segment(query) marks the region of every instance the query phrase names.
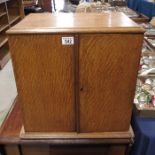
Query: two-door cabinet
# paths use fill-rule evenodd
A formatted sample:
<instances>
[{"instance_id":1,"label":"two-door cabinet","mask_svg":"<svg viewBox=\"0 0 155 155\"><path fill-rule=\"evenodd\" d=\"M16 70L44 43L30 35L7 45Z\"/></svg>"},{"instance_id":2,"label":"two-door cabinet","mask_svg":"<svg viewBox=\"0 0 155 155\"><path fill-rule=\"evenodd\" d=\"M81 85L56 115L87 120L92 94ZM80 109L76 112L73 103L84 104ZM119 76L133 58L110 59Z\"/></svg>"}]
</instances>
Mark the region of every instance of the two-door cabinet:
<instances>
[{"instance_id":1,"label":"two-door cabinet","mask_svg":"<svg viewBox=\"0 0 155 155\"><path fill-rule=\"evenodd\" d=\"M18 92L18 99L21 104L22 110L25 133L87 133L116 132L127 131L129 128L132 109L132 105L141 50L144 30L122 13L82 14L55 14L45 13L43 14L32 14L28 16L18 24L8 31L10 48L15 76Z\"/></svg>"}]
</instances>

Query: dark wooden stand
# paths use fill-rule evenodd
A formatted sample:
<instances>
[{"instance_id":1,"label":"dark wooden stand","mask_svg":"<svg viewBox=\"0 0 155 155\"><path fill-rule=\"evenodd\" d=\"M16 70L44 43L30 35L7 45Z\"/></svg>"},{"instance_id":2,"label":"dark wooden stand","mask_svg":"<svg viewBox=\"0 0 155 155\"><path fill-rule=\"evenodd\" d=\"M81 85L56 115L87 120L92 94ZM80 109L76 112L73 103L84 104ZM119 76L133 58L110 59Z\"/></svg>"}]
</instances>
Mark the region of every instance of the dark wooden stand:
<instances>
[{"instance_id":1,"label":"dark wooden stand","mask_svg":"<svg viewBox=\"0 0 155 155\"><path fill-rule=\"evenodd\" d=\"M131 144L132 146L134 136L132 130L131 130L127 132L118 133L114 136L113 134L108 133L104 136L106 137L97 138L93 138L89 137L85 138L49 138L25 139L21 139L20 136L21 129L23 125L23 123L21 117L21 113L20 106L17 100L16 100L13 108L9 114L7 118L3 124L0 130L0 144L5 145L5 153L8 155L14 154L15 155L32 155L30 154L37 155L51 155L49 154L56 155L70 155L75 154L73 155L83 154L88 155L86 154L93 155L99 154L106 155L124 155L128 154Z\"/></svg>"}]
</instances>

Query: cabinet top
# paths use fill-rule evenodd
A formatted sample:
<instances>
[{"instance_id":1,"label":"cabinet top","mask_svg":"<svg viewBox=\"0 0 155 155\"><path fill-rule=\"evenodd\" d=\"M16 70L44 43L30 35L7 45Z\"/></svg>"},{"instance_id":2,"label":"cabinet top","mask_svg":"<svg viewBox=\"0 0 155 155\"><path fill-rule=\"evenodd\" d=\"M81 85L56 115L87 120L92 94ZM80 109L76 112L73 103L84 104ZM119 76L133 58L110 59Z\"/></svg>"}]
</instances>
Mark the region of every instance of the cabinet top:
<instances>
[{"instance_id":1,"label":"cabinet top","mask_svg":"<svg viewBox=\"0 0 155 155\"><path fill-rule=\"evenodd\" d=\"M110 12L112 13L106 12L108 13L74 13L76 14L68 13L62 13L58 14L44 13L31 14L26 17L20 22L9 30L6 32L9 34L15 34L36 33L102 33L100 32L107 33L142 33L145 31L130 19L124 14L120 12Z\"/></svg>"}]
</instances>

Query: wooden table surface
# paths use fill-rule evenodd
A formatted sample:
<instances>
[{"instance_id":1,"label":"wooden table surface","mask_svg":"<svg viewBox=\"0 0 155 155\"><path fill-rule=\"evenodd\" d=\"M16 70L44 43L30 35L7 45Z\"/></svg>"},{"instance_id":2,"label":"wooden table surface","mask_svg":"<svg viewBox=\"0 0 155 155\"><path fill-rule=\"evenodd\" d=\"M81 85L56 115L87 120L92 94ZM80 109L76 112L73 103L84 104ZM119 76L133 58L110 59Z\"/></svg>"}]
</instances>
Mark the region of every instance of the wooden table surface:
<instances>
[{"instance_id":1,"label":"wooden table surface","mask_svg":"<svg viewBox=\"0 0 155 155\"><path fill-rule=\"evenodd\" d=\"M125 137L121 136L122 134L120 133L120 138L99 138L93 139L85 138L81 139L77 138L72 139L68 138L64 139L60 138L42 139L21 139L20 136L21 129L23 125L21 114L20 105L16 99L12 109L8 115L5 121L0 129L0 144L41 144L60 145L68 145L87 144L85 145L92 144L128 144L133 143L133 138L134 136L132 131L129 131L128 134L128 138L127 136Z\"/></svg>"}]
</instances>

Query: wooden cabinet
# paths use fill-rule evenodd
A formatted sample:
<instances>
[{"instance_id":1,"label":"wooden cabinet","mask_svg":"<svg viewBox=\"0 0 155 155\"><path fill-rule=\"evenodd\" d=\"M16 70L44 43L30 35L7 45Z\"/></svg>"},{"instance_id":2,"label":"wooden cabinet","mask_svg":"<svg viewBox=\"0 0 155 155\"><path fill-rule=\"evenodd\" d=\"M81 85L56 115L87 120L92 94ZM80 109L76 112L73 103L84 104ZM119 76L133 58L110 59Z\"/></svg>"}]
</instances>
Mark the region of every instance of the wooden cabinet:
<instances>
[{"instance_id":1,"label":"wooden cabinet","mask_svg":"<svg viewBox=\"0 0 155 155\"><path fill-rule=\"evenodd\" d=\"M67 132L71 133L114 132L127 131L129 127L132 109L132 104L134 93L142 43L143 39L143 30L125 15L121 13L111 13L93 14L59 14L58 15L44 14L29 15L24 20L8 31L9 37L9 44L10 46L18 92L18 99L22 106L24 127L26 133L36 132L43 133Z\"/></svg>"},{"instance_id":2,"label":"wooden cabinet","mask_svg":"<svg viewBox=\"0 0 155 155\"><path fill-rule=\"evenodd\" d=\"M0 69L2 69L9 59L10 58L8 45L8 41L7 37L5 33L9 28L15 24L24 16L23 11L22 4L22 0L4 0L0 1Z\"/></svg>"}]
</instances>

